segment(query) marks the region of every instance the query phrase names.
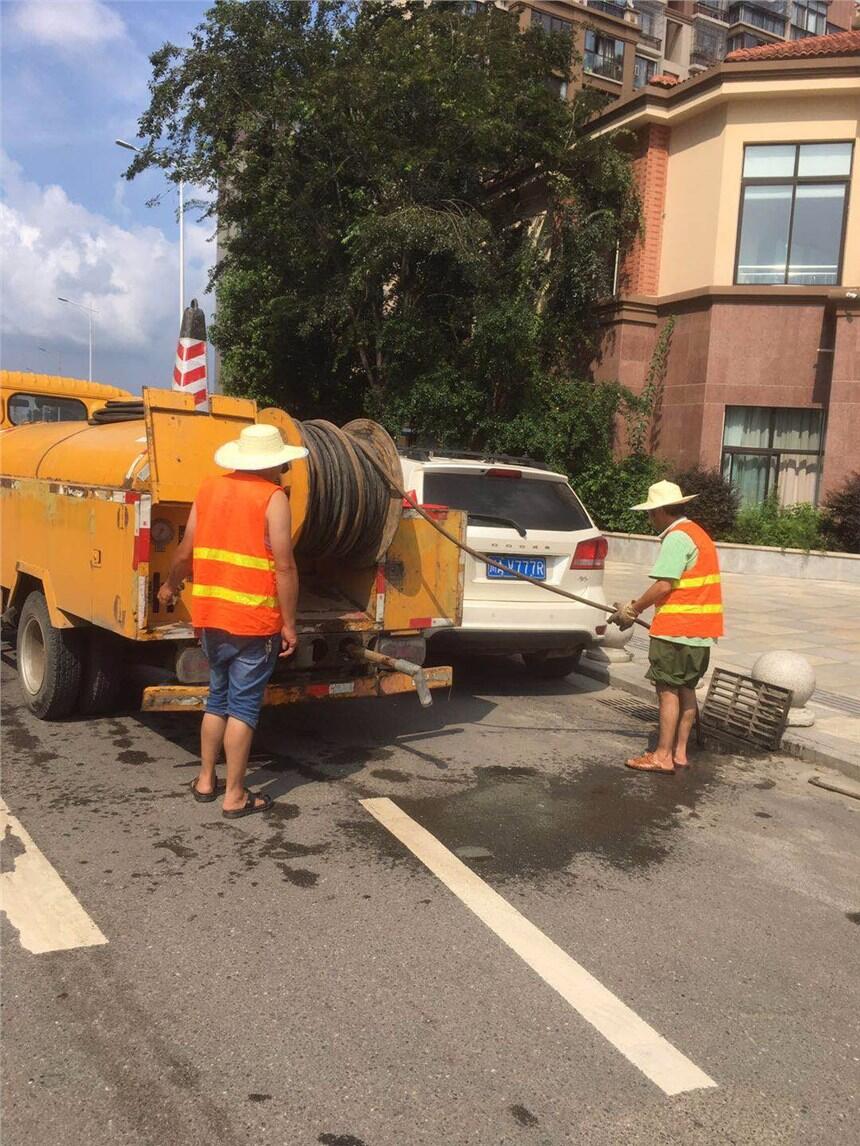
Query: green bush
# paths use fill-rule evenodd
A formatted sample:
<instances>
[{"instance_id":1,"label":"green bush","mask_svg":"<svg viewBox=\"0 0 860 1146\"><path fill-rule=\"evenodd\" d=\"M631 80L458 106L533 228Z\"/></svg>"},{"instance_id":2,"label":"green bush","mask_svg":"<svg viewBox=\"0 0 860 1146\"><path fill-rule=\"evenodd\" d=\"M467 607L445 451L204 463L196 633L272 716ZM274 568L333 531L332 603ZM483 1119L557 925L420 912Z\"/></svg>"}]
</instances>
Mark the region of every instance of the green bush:
<instances>
[{"instance_id":1,"label":"green bush","mask_svg":"<svg viewBox=\"0 0 860 1146\"><path fill-rule=\"evenodd\" d=\"M647 499L648 486L664 477L666 464L649 455L639 454L616 461L611 459L587 464L571 477L572 484L599 528L610 531L639 533L650 532L647 515L640 511L632 511L630 507Z\"/></svg>"},{"instance_id":2,"label":"green bush","mask_svg":"<svg viewBox=\"0 0 860 1146\"><path fill-rule=\"evenodd\" d=\"M840 489L832 491L824 500L823 521L828 547L835 549L841 549L851 553L860 553L860 473L855 472L843 485Z\"/></svg>"},{"instance_id":3,"label":"green bush","mask_svg":"<svg viewBox=\"0 0 860 1146\"><path fill-rule=\"evenodd\" d=\"M823 514L811 504L801 504L788 507L781 507L774 496L760 504L744 507L738 512L735 526L730 536L726 540L743 544L807 550L826 548L826 543L823 530Z\"/></svg>"},{"instance_id":4,"label":"green bush","mask_svg":"<svg viewBox=\"0 0 860 1146\"><path fill-rule=\"evenodd\" d=\"M739 504L739 494L716 468L709 470L699 467L695 467L678 473L675 480L685 494L698 494L696 500L688 505L687 511L689 518L701 525L714 539L724 539L730 536L735 527Z\"/></svg>"}]
</instances>

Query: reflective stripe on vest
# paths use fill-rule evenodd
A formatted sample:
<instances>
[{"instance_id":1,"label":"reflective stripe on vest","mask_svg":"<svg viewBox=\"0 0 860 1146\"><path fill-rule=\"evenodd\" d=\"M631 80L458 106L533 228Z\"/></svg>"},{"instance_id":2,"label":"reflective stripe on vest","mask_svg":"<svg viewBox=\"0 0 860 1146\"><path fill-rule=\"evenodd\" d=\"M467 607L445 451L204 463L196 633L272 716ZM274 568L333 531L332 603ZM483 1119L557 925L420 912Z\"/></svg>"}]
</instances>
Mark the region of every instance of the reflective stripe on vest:
<instances>
[{"instance_id":1,"label":"reflective stripe on vest","mask_svg":"<svg viewBox=\"0 0 860 1146\"><path fill-rule=\"evenodd\" d=\"M281 487L258 475L237 472L209 479L203 483L196 499L197 515L193 553L192 622L196 628L216 628L237 636L273 636L282 625L278 599L274 560L266 544L266 516L269 503Z\"/></svg>"},{"instance_id":2,"label":"reflective stripe on vest","mask_svg":"<svg viewBox=\"0 0 860 1146\"><path fill-rule=\"evenodd\" d=\"M208 547L200 547L194 546L193 557L197 559L213 560L248 568L270 570L274 570L274 559L253 556L224 549Z\"/></svg>"},{"instance_id":3,"label":"reflective stripe on vest","mask_svg":"<svg viewBox=\"0 0 860 1146\"><path fill-rule=\"evenodd\" d=\"M673 583L673 588L663 605L657 608L650 633L655 637L716 638L723 636L723 610L718 555L713 541L699 525L690 521L684 521L669 528L687 533L696 547L698 554L694 565Z\"/></svg>"}]
</instances>

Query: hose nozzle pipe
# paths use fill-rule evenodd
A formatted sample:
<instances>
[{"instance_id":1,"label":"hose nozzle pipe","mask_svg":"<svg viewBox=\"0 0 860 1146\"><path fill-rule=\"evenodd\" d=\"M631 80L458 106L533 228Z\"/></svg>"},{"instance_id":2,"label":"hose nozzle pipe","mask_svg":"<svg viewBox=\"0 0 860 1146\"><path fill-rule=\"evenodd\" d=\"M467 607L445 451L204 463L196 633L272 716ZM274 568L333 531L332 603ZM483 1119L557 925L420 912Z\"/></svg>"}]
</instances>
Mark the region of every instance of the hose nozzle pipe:
<instances>
[{"instance_id":1,"label":"hose nozzle pipe","mask_svg":"<svg viewBox=\"0 0 860 1146\"><path fill-rule=\"evenodd\" d=\"M395 672L399 672L409 676L413 679L418 697L422 707L430 707L433 703L432 694L427 682L422 667L412 662L399 658L393 658L366 648L355 643L351 643L344 651L354 660L372 664Z\"/></svg>"}]
</instances>

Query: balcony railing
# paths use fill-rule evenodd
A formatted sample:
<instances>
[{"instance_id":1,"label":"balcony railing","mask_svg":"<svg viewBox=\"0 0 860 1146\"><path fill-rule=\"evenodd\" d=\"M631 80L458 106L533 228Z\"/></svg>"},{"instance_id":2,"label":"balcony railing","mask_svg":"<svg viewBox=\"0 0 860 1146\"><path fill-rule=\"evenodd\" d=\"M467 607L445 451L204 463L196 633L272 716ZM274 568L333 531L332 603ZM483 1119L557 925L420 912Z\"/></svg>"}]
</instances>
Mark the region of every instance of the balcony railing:
<instances>
[{"instance_id":1,"label":"balcony railing","mask_svg":"<svg viewBox=\"0 0 860 1146\"><path fill-rule=\"evenodd\" d=\"M646 44L658 48L662 45L661 37L642 31L640 33L640 40Z\"/></svg>"},{"instance_id":2,"label":"balcony railing","mask_svg":"<svg viewBox=\"0 0 860 1146\"><path fill-rule=\"evenodd\" d=\"M617 3L612 0L587 0L588 7L593 8L620 19L624 19L626 10L624 4Z\"/></svg>"},{"instance_id":3,"label":"balcony railing","mask_svg":"<svg viewBox=\"0 0 860 1146\"><path fill-rule=\"evenodd\" d=\"M691 64L703 66L709 66L720 61L725 54L725 48L722 52L709 49L695 48L690 52L690 60Z\"/></svg>"},{"instance_id":4,"label":"balcony railing","mask_svg":"<svg viewBox=\"0 0 860 1146\"><path fill-rule=\"evenodd\" d=\"M623 61L615 57L601 55L587 50L584 54L584 68L585 72L592 75L617 81L621 81L623 76Z\"/></svg>"},{"instance_id":5,"label":"balcony railing","mask_svg":"<svg viewBox=\"0 0 860 1146\"><path fill-rule=\"evenodd\" d=\"M695 12L724 22L727 22L727 4L718 2L714 3L701 2L696 4Z\"/></svg>"}]
</instances>

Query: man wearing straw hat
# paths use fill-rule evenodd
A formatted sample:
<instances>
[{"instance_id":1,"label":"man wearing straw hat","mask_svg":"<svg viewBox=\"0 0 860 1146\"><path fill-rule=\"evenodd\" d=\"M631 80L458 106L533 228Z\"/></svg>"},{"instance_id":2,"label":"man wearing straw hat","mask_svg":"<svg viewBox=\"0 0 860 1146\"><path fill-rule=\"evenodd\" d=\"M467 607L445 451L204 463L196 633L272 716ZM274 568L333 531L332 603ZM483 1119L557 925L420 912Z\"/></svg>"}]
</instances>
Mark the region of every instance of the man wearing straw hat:
<instances>
[{"instance_id":1,"label":"man wearing straw hat","mask_svg":"<svg viewBox=\"0 0 860 1146\"><path fill-rule=\"evenodd\" d=\"M609 619L624 629L631 627L640 614L654 605L655 613L650 629L648 678L655 683L659 705L659 736L655 750L627 760L627 766L636 770L669 774L688 766L687 743L696 718L697 706L695 689L707 670L711 648L723 633L723 613L718 555L715 544L703 528L685 516L683 506L698 495L683 495L679 485L663 480L650 486L647 500L631 508L646 512L661 541L658 559L649 573L654 583L640 597L624 605L617 604Z\"/></svg>"},{"instance_id":2,"label":"man wearing straw hat","mask_svg":"<svg viewBox=\"0 0 860 1146\"><path fill-rule=\"evenodd\" d=\"M191 617L210 665L209 692L201 730L201 768L190 787L197 802L213 802L223 790L223 816L233 819L269 809L271 797L248 790L244 783L251 744L262 706L265 689L279 656L291 656L296 647L295 616L298 593L298 575L292 551L290 507L281 485L281 476L292 461L307 455L307 449L286 445L276 427L256 424L244 427L238 439L221 446L213 456L217 465L232 472L207 479L200 488L169 573L158 594L162 603L170 604L181 590L184 577L193 572ZM216 763L223 747L227 759L226 785L216 779Z\"/></svg>"}]
</instances>

